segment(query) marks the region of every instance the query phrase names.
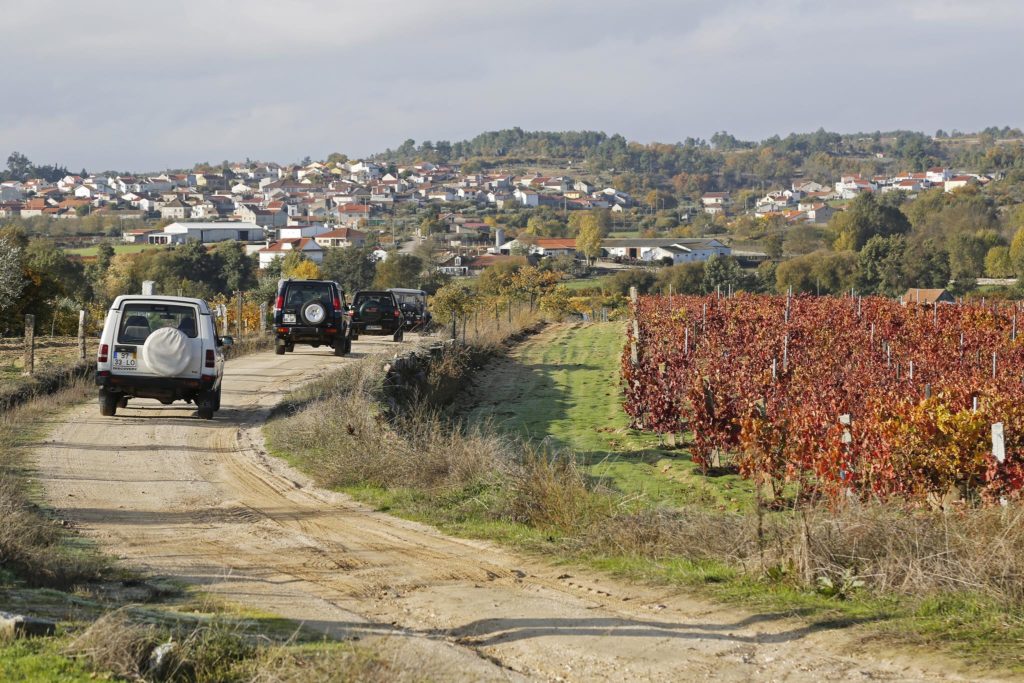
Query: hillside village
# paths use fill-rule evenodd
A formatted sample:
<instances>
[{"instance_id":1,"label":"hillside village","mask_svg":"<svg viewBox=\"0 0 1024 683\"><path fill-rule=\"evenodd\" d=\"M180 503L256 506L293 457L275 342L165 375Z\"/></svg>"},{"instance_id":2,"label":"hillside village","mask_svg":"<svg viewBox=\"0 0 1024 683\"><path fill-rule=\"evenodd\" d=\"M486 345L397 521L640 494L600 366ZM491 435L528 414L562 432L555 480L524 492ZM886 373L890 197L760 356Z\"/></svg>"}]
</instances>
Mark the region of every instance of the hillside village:
<instances>
[{"instance_id":1,"label":"hillside village","mask_svg":"<svg viewBox=\"0 0 1024 683\"><path fill-rule=\"evenodd\" d=\"M164 226L126 229L121 236L125 243L170 245L193 241L209 243L231 240L242 242L263 268L294 250L319 264L325 248L378 245L377 258L386 258L388 249L398 246L397 232L409 232L399 213L435 207L443 232L430 237L446 252L440 256L438 270L452 276L472 275L512 254L581 256L572 238L538 238L524 244L506 239L502 229L482 220L478 212L466 213L445 207L451 203L485 209L548 208L564 213L605 209L614 215L645 208L628 192L579 177L499 172L463 172L457 164L419 163L400 167L365 160L328 163L312 161L303 165L234 164L214 172L165 173L156 175L68 175L55 182L33 179L0 183L0 218L50 217L57 219L99 215L138 225L143 220ZM902 192L911 197L922 191L940 187L948 192L970 185L985 186L993 177L935 166L924 172L874 176L844 175L830 186L810 179L795 179L788 188L771 190L738 206L729 192L704 192L698 204L678 210L681 221L691 220L697 211L720 219L745 215L781 219L786 224L826 225L838 209L836 205L865 193ZM726 244L714 238L658 237L603 241L601 256L624 262L678 264L733 253ZM746 254L755 263L764 254Z\"/></svg>"}]
</instances>

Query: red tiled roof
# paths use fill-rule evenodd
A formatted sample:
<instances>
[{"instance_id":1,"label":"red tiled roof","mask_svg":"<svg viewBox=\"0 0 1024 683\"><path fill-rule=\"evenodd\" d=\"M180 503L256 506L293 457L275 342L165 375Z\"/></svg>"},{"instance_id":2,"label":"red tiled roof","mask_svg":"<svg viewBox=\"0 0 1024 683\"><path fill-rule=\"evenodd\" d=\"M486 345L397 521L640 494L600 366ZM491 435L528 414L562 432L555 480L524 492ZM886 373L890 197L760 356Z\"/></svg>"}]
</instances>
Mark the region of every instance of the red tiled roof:
<instances>
[{"instance_id":1,"label":"red tiled roof","mask_svg":"<svg viewBox=\"0 0 1024 683\"><path fill-rule=\"evenodd\" d=\"M576 249L576 239L572 238L539 238L535 240L536 246L546 249Z\"/></svg>"}]
</instances>

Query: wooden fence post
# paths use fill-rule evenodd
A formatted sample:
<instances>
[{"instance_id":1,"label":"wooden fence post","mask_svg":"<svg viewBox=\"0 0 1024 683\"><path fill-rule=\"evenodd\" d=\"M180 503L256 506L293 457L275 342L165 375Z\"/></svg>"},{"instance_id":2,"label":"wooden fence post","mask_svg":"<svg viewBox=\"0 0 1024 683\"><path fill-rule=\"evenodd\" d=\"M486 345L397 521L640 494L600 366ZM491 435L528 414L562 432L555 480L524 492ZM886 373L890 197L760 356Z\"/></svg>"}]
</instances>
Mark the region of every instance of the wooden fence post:
<instances>
[{"instance_id":1,"label":"wooden fence post","mask_svg":"<svg viewBox=\"0 0 1024 683\"><path fill-rule=\"evenodd\" d=\"M25 343L24 362L24 374L31 375L34 373L34 334L35 316L31 314L26 314L25 319L25 328L24 339Z\"/></svg>"},{"instance_id":2,"label":"wooden fence post","mask_svg":"<svg viewBox=\"0 0 1024 683\"><path fill-rule=\"evenodd\" d=\"M87 350L86 347L86 311L83 309L79 311L79 319L77 336L78 340L79 358L83 361L86 357Z\"/></svg>"}]
</instances>

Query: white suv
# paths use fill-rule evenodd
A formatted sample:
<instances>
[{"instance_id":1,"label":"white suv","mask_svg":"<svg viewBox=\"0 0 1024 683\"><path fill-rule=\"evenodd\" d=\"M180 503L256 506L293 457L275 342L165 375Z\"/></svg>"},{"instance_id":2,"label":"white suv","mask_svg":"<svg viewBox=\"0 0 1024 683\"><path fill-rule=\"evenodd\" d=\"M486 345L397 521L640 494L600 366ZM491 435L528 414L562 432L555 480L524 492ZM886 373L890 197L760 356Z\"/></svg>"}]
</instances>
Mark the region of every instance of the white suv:
<instances>
[{"instance_id":1,"label":"white suv","mask_svg":"<svg viewBox=\"0 0 1024 683\"><path fill-rule=\"evenodd\" d=\"M221 385L224 367L224 357L220 347L232 345L231 337L218 338L209 306L201 299L167 296L147 296L129 295L117 297L108 312L99 344L96 378L101 416L114 416L118 407L125 408L129 398L153 398L166 405L180 399L196 404L198 417L209 420L220 407Z\"/></svg>"}]
</instances>

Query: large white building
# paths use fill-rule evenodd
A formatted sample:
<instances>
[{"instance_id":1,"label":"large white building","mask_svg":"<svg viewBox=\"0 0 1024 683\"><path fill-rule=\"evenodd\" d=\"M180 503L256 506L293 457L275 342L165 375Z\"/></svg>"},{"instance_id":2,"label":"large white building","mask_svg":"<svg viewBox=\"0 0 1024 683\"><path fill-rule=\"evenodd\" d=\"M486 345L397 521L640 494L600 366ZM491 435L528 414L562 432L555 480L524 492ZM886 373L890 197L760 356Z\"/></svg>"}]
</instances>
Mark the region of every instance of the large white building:
<instances>
[{"instance_id":1,"label":"large white building","mask_svg":"<svg viewBox=\"0 0 1024 683\"><path fill-rule=\"evenodd\" d=\"M624 239L606 239L601 242L602 250L611 258L650 262L658 261L664 258L672 258L674 264L696 261L706 261L713 256L729 256L732 252L730 247L713 238L640 238L634 239L626 238Z\"/></svg>"},{"instance_id":2,"label":"large white building","mask_svg":"<svg viewBox=\"0 0 1024 683\"><path fill-rule=\"evenodd\" d=\"M204 243L211 243L232 240L246 242L263 241L266 237L263 228L250 223L234 222L176 222L168 225L162 230L149 233L146 240L151 244L181 244L191 241L198 241Z\"/></svg>"}]
</instances>

